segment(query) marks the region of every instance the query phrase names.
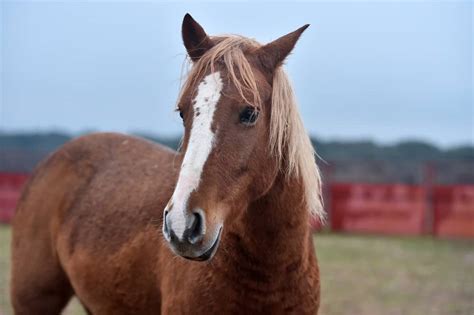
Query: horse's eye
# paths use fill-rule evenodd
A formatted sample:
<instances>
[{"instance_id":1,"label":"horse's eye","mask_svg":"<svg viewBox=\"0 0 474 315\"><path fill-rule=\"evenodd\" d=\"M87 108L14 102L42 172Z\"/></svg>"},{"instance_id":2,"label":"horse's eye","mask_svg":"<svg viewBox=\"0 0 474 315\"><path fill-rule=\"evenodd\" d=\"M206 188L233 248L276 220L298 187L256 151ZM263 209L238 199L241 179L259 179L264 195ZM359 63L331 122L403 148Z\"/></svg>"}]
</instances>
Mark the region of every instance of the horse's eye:
<instances>
[{"instance_id":1,"label":"horse's eye","mask_svg":"<svg viewBox=\"0 0 474 315\"><path fill-rule=\"evenodd\" d=\"M240 122L245 125L247 126L251 126L255 124L259 115L259 111L257 108L249 106L247 106L240 114Z\"/></svg>"},{"instance_id":2,"label":"horse's eye","mask_svg":"<svg viewBox=\"0 0 474 315\"><path fill-rule=\"evenodd\" d=\"M180 109L179 114L182 119L184 119L184 116L182 111Z\"/></svg>"}]
</instances>

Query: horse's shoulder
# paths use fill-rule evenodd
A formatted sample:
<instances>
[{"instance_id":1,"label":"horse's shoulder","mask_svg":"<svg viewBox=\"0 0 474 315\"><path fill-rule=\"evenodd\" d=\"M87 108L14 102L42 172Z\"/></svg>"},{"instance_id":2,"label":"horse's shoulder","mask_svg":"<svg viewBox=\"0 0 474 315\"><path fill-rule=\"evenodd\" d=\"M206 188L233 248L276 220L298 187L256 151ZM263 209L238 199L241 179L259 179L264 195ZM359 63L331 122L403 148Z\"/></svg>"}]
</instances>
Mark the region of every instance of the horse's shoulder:
<instances>
[{"instance_id":1,"label":"horse's shoulder","mask_svg":"<svg viewBox=\"0 0 474 315\"><path fill-rule=\"evenodd\" d=\"M101 247L103 251L114 251L126 245L130 238L151 225L160 230L161 214L172 193L175 181L175 175L178 165L172 165L176 153L170 149L145 139L126 135L111 133L99 133L80 137L66 144L57 152L68 166L63 172L65 176L70 176L74 181L67 189L72 198L63 211L64 222L68 225L64 246L65 259L74 253L80 243L82 247L94 251ZM56 165L65 164L61 161L57 161ZM135 246L144 246L140 241Z\"/></svg>"}]
</instances>

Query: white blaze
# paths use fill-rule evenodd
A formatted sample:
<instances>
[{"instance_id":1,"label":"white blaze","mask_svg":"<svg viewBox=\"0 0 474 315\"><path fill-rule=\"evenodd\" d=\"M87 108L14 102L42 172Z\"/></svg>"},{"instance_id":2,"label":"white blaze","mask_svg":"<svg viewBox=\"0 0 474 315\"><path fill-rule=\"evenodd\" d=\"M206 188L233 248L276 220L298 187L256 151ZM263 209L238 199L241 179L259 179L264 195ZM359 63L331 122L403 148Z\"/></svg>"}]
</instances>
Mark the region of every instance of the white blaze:
<instances>
[{"instance_id":1,"label":"white blaze","mask_svg":"<svg viewBox=\"0 0 474 315\"><path fill-rule=\"evenodd\" d=\"M169 205L173 205L171 209L166 208L165 210L169 210L168 219L172 229L178 238L182 238L185 230L185 214L189 197L193 191L197 189L200 181L203 168L212 148L215 134L212 132L211 127L215 110L220 97L223 84L219 72L215 72L206 76L199 85L197 95L193 101L194 114L191 131L186 153L182 164L180 173L177 184Z\"/></svg>"}]
</instances>

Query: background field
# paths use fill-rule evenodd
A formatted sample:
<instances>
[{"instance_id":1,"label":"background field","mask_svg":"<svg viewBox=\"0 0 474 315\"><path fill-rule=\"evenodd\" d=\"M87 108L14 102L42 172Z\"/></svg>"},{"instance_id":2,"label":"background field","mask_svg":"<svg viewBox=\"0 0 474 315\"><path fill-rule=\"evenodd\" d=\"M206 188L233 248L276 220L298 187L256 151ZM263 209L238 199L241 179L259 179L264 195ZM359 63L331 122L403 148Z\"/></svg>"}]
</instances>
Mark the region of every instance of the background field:
<instances>
[{"instance_id":1,"label":"background field","mask_svg":"<svg viewBox=\"0 0 474 315\"><path fill-rule=\"evenodd\" d=\"M406 238L344 235L328 234L315 234L315 244L320 264L322 280L322 308L320 314L325 315L359 314L370 315L417 315L421 314L442 315L474 315L474 242L441 240L429 238ZM0 226L0 315L11 315L8 299L8 284L10 227ZM84 314L79 306L73 302L65 313L69 315Z\"/></svg>"}]
</instances>

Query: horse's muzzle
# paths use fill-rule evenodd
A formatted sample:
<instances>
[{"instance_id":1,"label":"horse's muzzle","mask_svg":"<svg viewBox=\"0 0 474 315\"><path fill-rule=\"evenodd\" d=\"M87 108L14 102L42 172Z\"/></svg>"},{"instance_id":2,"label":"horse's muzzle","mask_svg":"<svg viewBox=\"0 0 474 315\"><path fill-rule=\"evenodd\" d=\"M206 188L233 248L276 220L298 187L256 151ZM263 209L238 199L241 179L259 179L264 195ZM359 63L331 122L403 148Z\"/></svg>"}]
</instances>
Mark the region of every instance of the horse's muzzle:
<instances>
[{"instance_id":1,"label":"horse's muzzle","mask_svg":"<svg viewBox=\"0 0 474 315\"><path fill-rule=\"evenodd\" d=\"M179 219L173 218L168 210L164 210L163 225L163 237L167 240L170 247L174 253L187 259L199 261L203 261L211 259L215 253L219 244L222 228L220 228L214 237L211 235L206 235L206 225L205 216L202 210L200 209L189 214L179 214ZM173 219L180 222L173 224Z\"/></svg>"}]
</instances>

